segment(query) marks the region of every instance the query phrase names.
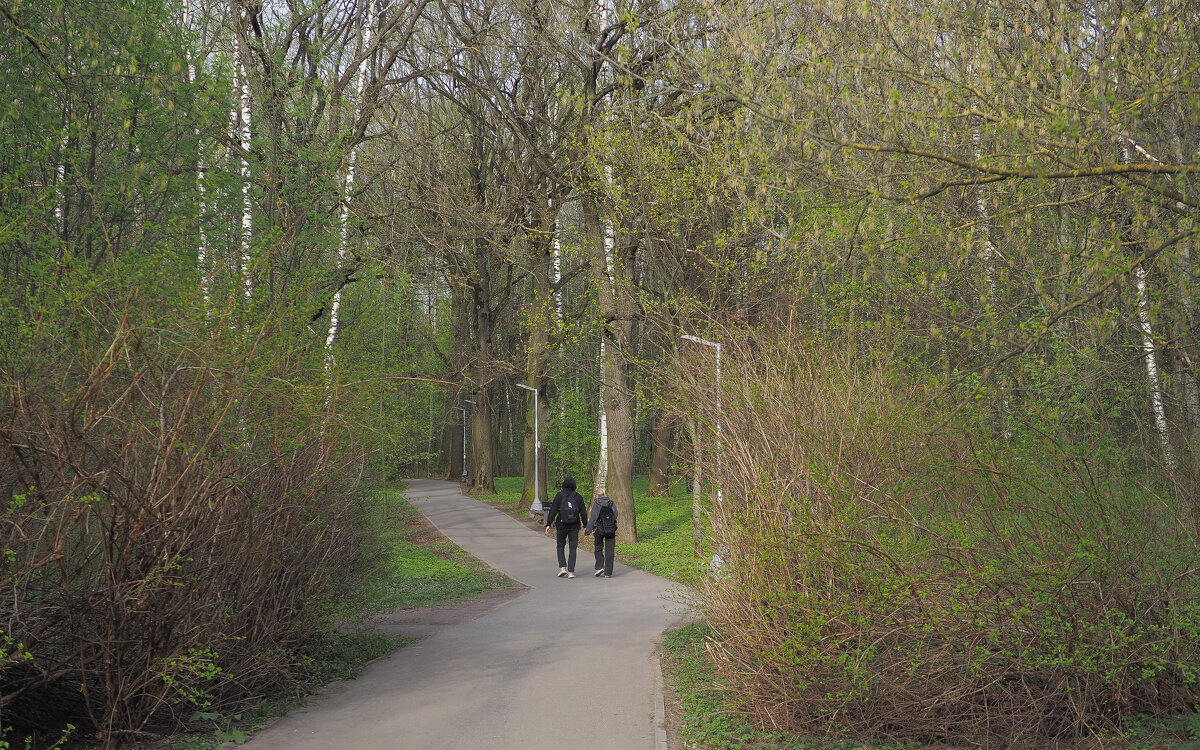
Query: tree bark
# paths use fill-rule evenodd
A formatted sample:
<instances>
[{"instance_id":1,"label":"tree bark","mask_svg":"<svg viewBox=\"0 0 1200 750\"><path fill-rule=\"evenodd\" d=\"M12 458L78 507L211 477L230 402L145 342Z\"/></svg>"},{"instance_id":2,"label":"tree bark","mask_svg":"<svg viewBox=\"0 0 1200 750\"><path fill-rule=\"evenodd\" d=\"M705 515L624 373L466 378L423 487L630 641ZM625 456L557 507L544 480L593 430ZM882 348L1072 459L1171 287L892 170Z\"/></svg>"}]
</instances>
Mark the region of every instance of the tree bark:
<instances>
[{"instance_id":1,"label":"tree bark","mask_svg":"<svg viewBox=\"0 0 1200 750\"><path fill-rule=\"evenodd\" d=\"M532 282L531 298L527 307L530 317L526 353L526 384L538 390L536 422L539 428L539 440L544 446L546 430L549 425L551 411L544 389L546 365L549 353L551 328L556 310L551 279L553 253L550 234L546 231L546 216L532 216L530 220L531 230L528 235ZM531 398L528 402L526 425L524 436L524 455L522 504L529 507L536 495L544 504L547 500L549 471L544 451L535 444L533 402Z\"/></svg>"},{"instance_id":2,"label":"tree bark","mask_svg":"<svg viewBox=\"0 0 1200 750\"><path fill-rule=\"evenodd\" d=\"M648 495L652 497L667 497L670 492L669 488L670 446L675 427L674 420L661 409L656 412L651 430L651 458L649 474Z\"/></svg>"},{"instance_id":3,"label":"tree bark","mask_svg":"<svg viewBox=\"0 0 1200 750\"><path fill-rule=\"evenodd\" d=\"M492 308L490 271L486 254L479 248L475 248L476 270L471 286L472 313L475 325L475 357L471 367L472 395L476 403L473 408L473 436L477 439L474 448L472 465L477 468L471 474L471 491L490 494L495 492L493 469L495 465L495 448L492 440L491 417L488 394L492 377L492 342L494 315Z\"/></svg>"},{"instance_id":4,"label":"tree bark","mask_svg":"<svg viewBox=\"0 0 1200 750\"><path fill-rule=\"evenodd\" d=\"M605 410L607 433L607 493L616 506L623 521L618 532L618 542L629 543L637 542L636 515L633 499L634 437L632 414L632 390L629 377L628 361L633 318L631 294L633 261L636 255L636 245L628 245L614 255L610 275L605 251L604 230L599 202L593 190L581 191L586 238L603 326L605 355L601 372L601 398Z\"/></svg>"},{"instance_id":5,"label":"tree bark","mask_svg":"<svg viewBox=\"0 0 1200 750\"><path fill-rule=\"evenodd\" d=\"M472 395L473 404L467 405L471 415L471 437L468 455L470 493L491 494L495 492L494 481L494 457L490 400L488 388L484 388Z\"/></svg>"},{"instance_id":6,"label":"tree bark","mask_svg":"<svg viewBox=\"0 0 1200 750\"><path fill-rule=\"evenodd\" d=\"M702 478L703 454L700 443L698 426L695 415L687 419L687 430L693 453L691 491L692 489L693 531L693 541L699 544L703 539L703 530L702 517L703 513L702 498Z\"/></svg>"}]
</instances>

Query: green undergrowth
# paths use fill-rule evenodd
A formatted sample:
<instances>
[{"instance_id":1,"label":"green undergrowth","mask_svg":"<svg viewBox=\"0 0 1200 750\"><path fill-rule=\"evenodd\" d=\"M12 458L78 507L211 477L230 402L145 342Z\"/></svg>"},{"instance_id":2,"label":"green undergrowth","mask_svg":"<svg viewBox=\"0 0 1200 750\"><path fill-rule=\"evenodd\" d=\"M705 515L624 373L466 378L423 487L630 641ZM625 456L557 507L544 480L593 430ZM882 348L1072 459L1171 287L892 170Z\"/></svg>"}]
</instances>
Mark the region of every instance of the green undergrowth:
<instances>
[{"instance_id":1,"label":"green undergrowth","mask_svg":"<svg viewBox=\"0 0 1200 750\"><path fill-rule=\"evenodd\" d=\"M469 599L493 589L507 587L511 582L505 576L472 557L424 523L419 513L406 502L397 489L386 492L386 517L380 526L383 545L379 574L372 579L374 583L366 612L373 613L430 606Z\"/></svg>"},{"instance_id":2,"label":"green undergrowth","mask_svg":"<svg viewBox=\"0 0 1200 750\"><path fill-rule=\"evenodd\" d=\"M692 499L683 482L676 481L671 487L670 497L648 497L646 493L648 481L644 476L634 480L634 498L637 520L638 542L634 544L620 543L616 544L616 557L620 562L675 581L685 583L693 581L704 571L703 561L692 538ZM476 497L517 518L528 518L528 507L521 499L523 481L522 477L505 477L495 479L496 494ZM577 491L587 499L591 499L591 485L580 480ZM590 554L590 547L580 544Z\"/></svg>"},{"instance_id":3,"label":"green undergrowth","mask_svg":"<svg viewBox=\"0 0 1200 750\"><path fill-rule=\"evenodd\" d=\"M711 636L711 630L704 624L690 624L667 634L664 639L664 657L662 661L664 673L682 704L683 712L682 736L688 747L709 750L916 750L923 746L917 744L865 743L844 739L829 739L791 736L784 733L758 730L736 712L732 692L723 690L720 681L705 652L705 644Z\"/></svg>"},{"instance_id":4,"label":"green undergrowth","mask_svg":"<svg viewBox=\"0 0 1200 750\"><path fill-rule=\"evenodd\" d=\"M713 637L711 629L703 623L692 623L665 635L662 664L665 677L682 704L683 716L682 737L687 747L702 750L922 750L927 746L917 743L863 742L841 738L794 737L783 733L757 730L738 713L734 692L725 690L705 651L706 642ZM1108 748L1118 750L1200 750L1200 712L1167 717L1134 717L1120 734L1108 734L1071 746L1079 749Z\"/></svg>"},{"instance_id":5,"label":"green undergrowth","mask_svg":"<svg viewBox=\"0 0 1200 750\"><path fill-rule=\"evenodd\" d=\"M345 592L341 600L326 606L335 625L318 635L307 654L296 655L296 668L282 679L279 692L233 714L213 710L197 711L191 718L191 731L165 740L161 746L181 750L209 750L225 743L242 744L250 733L306 703L307 697L332 681L355 678L367 663L413 641L409 639L386 635L371 623L371 617L400 609L413 609L467 600L491 590L512 585L507 577L472 557L437 533L402 496L402 488L392 487L378 493L371 511L371 535L363 539L362 558L365 572L359 586Z\"/></svg>"}]
</instances>

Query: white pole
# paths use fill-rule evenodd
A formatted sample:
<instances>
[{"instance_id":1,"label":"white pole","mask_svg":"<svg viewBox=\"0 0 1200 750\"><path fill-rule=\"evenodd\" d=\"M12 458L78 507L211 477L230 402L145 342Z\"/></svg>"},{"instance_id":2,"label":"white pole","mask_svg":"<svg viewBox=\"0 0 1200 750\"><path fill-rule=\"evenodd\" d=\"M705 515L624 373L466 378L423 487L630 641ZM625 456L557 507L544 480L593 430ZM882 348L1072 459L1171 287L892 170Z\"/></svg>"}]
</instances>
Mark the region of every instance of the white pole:
<instances>
[{"instance_id":1,"label":"white pole","mask_svg":"<svg viewBox=\"0 0 1200 750\"><path fill-rule=\"evenodd\" d=\"M722 424L721 370L721 344L691 335L683 334L680 338L695 343L714 348L716 355L716 400L717 410L716 433L717 473L717 487L716 498L719 506L722 502L721 474L722 460L721 456ZM714 552L710 565L710 569L714 574L718 573L723 565L723 558L719 550Z\"/></svg>"},{"instance_id":2,"label":"white pole","mask_svg":"<svg viewBox=\"0 0 1200 750\"><path fill-rule=\"evenodd\" d=\"M540 476L539 468L540 466L539 458L540 442L538 418L538 389L517 382L516 386L534 393L535 439L535 450L534 481L535 495L530 509L531 513L543 512L543 507L539 496Z\"/></svg>"}]
</instances>

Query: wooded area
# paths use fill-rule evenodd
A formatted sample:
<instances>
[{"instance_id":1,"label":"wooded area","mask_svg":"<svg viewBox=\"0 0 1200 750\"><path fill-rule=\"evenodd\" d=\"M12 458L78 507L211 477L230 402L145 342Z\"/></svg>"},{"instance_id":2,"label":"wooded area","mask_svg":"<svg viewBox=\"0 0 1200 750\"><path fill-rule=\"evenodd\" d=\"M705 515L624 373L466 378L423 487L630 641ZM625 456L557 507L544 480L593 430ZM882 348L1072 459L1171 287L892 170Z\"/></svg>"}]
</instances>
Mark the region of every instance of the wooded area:
<instances>
[{"instance_id":1,"label":"wooded area","mask_svg":"<svg viewBox=\"0 0 1200 750\"><path fill-rule=\"evenodd\" d=\"M0 3L0 439L4 514L0 609L0 723L22 732L56 732L68 718L109 747L165 731L200 705L234 706L287 680L313 633L357 611L353 582L370 573L369 488L405 476L468 477L472 492L491 492L494 476L524 475L526 506L570 473L606 490L620 509L622 543L637 541L632 477L649 473L652 493L686 479L723 567L697 589L698 607L714 627L713 659L755 722L792 731L1009 746L1089 736L1131 716L1191 709L1200 697L1198 283L1191 252L1200 233L1200 2L777 3L734 0L297 0L284 2L6 0Z\"/></svg>"}]
</instances>

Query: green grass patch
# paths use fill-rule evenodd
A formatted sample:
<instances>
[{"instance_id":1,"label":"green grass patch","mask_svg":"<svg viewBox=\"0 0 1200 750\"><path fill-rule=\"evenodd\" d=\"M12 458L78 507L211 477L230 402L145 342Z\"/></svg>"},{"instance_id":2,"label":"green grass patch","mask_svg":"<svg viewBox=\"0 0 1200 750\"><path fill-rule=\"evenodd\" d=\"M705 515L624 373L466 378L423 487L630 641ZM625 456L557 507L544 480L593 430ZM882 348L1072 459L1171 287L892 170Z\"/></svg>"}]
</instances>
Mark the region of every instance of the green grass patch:
<instances>
[{"instance_id":1,"label":"green grass patch","mask_svg":"<svg viewBox=\"0 0 1200 750\"><path fill-rule=\"evenodd\" d=\"M511 583L505 576L472 557L431 529L397 490L386 492L385 521L378 527L383 544L379 561L379 574L373 578L368 611L374 613L431 606L469 599L493 589L506 587Z\"/></svg>"}]
</instances>

